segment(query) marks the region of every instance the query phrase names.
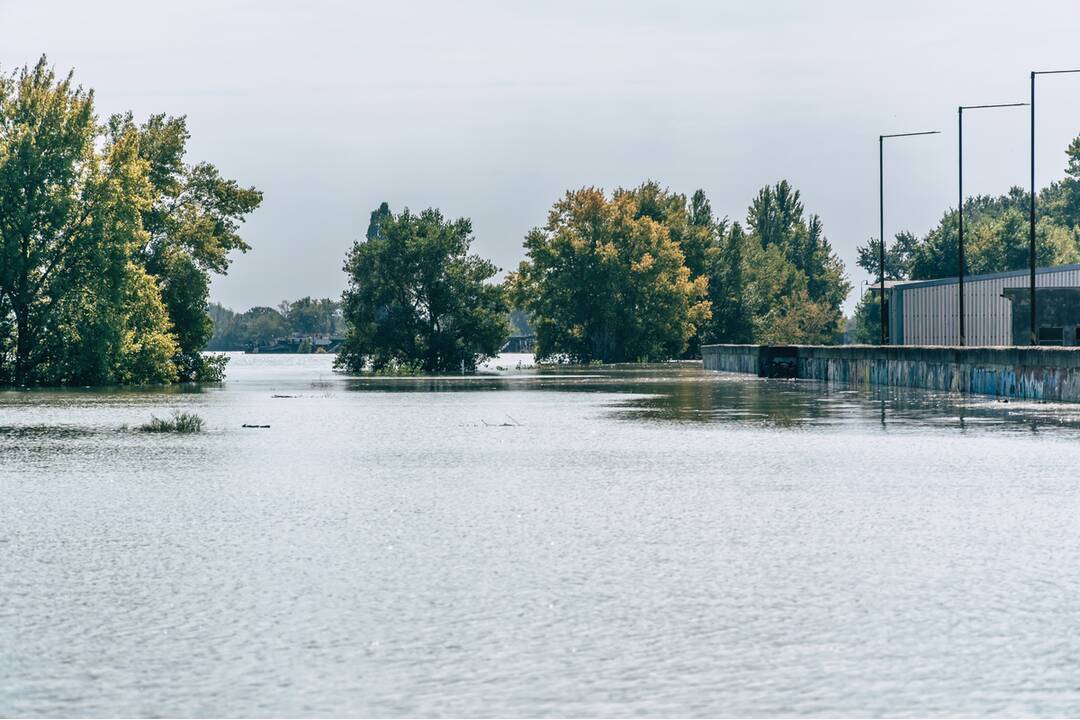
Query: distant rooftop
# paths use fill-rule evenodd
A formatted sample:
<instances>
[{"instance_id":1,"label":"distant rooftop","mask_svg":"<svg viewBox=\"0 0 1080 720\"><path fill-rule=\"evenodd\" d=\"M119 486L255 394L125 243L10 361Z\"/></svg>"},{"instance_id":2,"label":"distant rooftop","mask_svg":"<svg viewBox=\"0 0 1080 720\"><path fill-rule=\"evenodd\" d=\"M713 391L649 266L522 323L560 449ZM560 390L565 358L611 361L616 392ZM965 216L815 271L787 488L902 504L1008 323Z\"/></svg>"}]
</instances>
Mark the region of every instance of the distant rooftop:
<instances>
[{"instance_id":1,"label":"distant rooftop","mask_svg":"<svg viewBox=\"0 0 1080 720\"><path fill-rule=\"evenodd\" d=\"M884 283L885 289L890 289L897 285L904 285L909 284L909 281L901 280L885 280ZM880 292L881 286L881 281L873 281L868 285L868 290L872 292Z\"/></svg>"},{"instance_id":2,"label":"distant rooftop","mask_svg":"<svg viewBox=\"0 0 1080 720\"><path fill-rule=\"evenodd\" d=\"M897 287L904 289L933 286L958 284L960 278L955 277L921 280L885 280L886 289ZM991 273L975 275L965 275L965 283L1004 278L1019 277L1027 277L1030 273L1030 269L1023 269L996 273ZM1036 268L1036 275L1043 275L1080 270L1080 264L1069 264L1057 266ZM869 289L873 291L879 289L879 283L876 281L871 284Z\"/></svg>"}]
</instances>

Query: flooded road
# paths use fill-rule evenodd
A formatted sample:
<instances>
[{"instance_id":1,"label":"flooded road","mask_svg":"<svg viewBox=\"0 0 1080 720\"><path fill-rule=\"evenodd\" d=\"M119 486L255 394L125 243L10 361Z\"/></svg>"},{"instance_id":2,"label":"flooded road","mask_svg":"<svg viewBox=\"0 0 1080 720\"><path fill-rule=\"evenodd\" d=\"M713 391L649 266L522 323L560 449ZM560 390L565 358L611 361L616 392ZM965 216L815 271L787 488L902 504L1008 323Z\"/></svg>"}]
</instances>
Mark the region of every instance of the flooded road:
<instances>
[{"instance_id":1,"label":"flooded road","mask_svg":"<svg viewBox=\"0 0 1080 720\"><path fill-rule=\"evenodd\" d=\"M221 387L0 392L0 715L357 715L361 716L682 715L1075 715L1080 713L1080 478L1080 407L996 402L909 390L864 390L705 372L697 364L534 371L508 356L491 363L492 374L468 378L350 378L333 373L329 356L237 356ZM207 432L192 436L142 434L136 426L177 408L203 416Z\"/></svg>"}]
</instances>

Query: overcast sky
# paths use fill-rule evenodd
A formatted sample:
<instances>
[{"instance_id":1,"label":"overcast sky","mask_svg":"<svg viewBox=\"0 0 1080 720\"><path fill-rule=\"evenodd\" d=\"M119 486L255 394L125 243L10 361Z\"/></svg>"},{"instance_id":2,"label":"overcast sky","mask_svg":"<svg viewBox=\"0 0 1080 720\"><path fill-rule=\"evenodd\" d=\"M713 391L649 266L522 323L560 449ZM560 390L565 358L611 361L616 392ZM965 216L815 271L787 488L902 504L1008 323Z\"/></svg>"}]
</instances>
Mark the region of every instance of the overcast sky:
<instances>
[{"instance_id":1,"label":"overcast sky","mask_svg":"<svg viewBox=\"0 0 1080 720\"><path fill-rule=\"evenodd\" d=\"M341 265L348 246L365 231L370 210L386 199L394 210L437 206L447 215L472 217L477 251L510 270L522 259L522 236L544 222L549 205L568 188L633 186L650 177L682 193L704 188L718 214L741 220L756 189L785 177L801 190L807 210L818 213L856 288L867 278L854 264L856 246L877 233L877 135L940 128L942 136L893 141L886 148L886 236L904 228L924 234L956 199L956 105L1027 101L1029 70L1080 67L1080 4L1073 2L663 2L330 2L168 2L0 0L0 68L6 73L45 54L60 71L75 68L77 81L96 90L98 111L187 115L191 132L189 160L215 162L225 175L264 190L265 200L243 231L254 250L237 258L228 276L214 281L212 298L239 310L303 296L336 296L345 285ZM967 114L965 186L972 193L999 193L1028 180L1028 114L1025 108ZM1079 75L1042 78L1038 96L1039 185L1062 175L1065 145L1080 129Z\"/></svg>"}]
</instances>

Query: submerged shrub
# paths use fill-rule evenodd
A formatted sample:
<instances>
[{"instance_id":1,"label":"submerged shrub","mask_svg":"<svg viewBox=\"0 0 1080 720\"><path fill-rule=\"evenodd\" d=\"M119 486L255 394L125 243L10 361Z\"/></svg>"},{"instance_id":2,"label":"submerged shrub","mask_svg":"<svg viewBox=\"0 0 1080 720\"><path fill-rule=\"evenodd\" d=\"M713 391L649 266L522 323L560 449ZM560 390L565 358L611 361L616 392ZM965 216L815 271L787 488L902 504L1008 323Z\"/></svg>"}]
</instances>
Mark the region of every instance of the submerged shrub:
<instances>
[{"instance_id":1,"label":"submerged shrub","mask_svg":"<svg viewBox=\"0 0 1080 720\"><path fill-rule=\"evenodd\" d=\"M189 412L174 411L171 417L163 419L152 415L151 421L140 426L140 431L162 433L166 432L177 433L197 433L203 431L204 421L199 415Z\"/></svg>"},{"instance_id":2,"label":"submerged shrub","mask_svg":"<svg viewBox=\"0 0 1080 720\"><path fill-rule=\"evenodd\" d=\"M192 382L215 383L222 382L225 377L225 368L229 360L225 354L206 354L197 352L186 354L178 354L173 359L178 371L179 380L183 382Z\"/></svg>"},{"instance_id":3,"label":"submerged shrub","mask_svg":"<svg viewBox=\"0 0 1080 720\"><path fill-rule=\"evenodd\" d=\"M372 374L378 376L417 376L423 373L423 364L419 361L412 361L408 362L400 361L391 361L380 367L371 369Z\"/></svg>"}]
</instances>

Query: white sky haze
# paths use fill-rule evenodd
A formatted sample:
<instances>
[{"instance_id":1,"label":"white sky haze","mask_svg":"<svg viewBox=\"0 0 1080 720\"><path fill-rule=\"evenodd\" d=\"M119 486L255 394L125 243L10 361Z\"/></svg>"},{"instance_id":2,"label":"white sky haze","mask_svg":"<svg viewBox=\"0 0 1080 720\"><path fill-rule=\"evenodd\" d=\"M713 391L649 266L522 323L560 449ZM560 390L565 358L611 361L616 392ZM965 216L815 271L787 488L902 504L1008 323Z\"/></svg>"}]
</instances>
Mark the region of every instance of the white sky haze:
<instances>
[{"instance_id":1,"label":"white sky haze","mask_svg":"<svg viewBox=\"0 0 1080 720\"><path fill-rule=\"evenodd\" d=\"M188 160L214 162L226 176L262 189L266 198L243 232L254 248L213 284L212 298L239 310L307 295L336 297L344 287L343 258L352 241L364 233L370 211L385 199L394 210L439 206L447 216L473 218L476 252L511 270L523 257L522 240L527 230L543 223L550 204L568 188L632 186L651 178L682 193L704 188L718 214L741 220L758 188L786 177L801 191L806 208L821 215L829 239L846 264L855 288L868 277L854 265L856 246L878 232L877 135L939 128L941 136L893 142L886 149L886 235L906 228L923 235L956 200L956 105L1027 101L1030 69L1080 68L1080 4L1069 2L541 2L169 2L0 0L0 70L7 73L46 54L59 72L74 68L77 81L95 90L100 115L131 109L139 118L157 112L187 116L192 136ZM1028 113L1024 108L965 115L965 187L971 193L997 193L1028 182ZM1080 75L1039 79L1037 173L1040 186L1062 175L1066 143L1080 131Z\"/></svg>"}]
</instances>

